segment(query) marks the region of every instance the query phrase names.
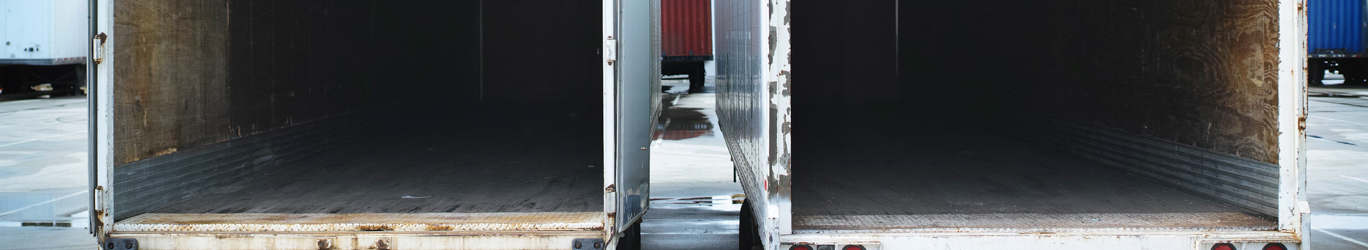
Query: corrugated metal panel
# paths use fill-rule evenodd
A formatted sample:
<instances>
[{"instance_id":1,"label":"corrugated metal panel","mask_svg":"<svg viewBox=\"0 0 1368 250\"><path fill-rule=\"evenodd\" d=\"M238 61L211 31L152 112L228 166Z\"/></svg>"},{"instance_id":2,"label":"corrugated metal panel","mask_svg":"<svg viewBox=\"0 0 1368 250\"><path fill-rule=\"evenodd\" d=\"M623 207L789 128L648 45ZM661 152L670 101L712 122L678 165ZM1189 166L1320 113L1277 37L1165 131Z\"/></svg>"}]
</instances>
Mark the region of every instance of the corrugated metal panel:
<instances>
[{"instance_id":1,"label":"corrugated metal panel","mask_svg":"<svg viewBox=\"0 0 1368 250\"><path fill-rule=\"evenodd\" d=\"M1308 46L1309 52L1314 54L1318 49L1345 49L1347 53L1364 53L1364 31L1365 27L1364 16L1364 0L1309 0L1307 13L1308 23Z\"/></svg>"},{"instance_id":2,"label":"corrugated metal panel","mask_svg":"<svg viewBox=\"0 0 1368 250\"><path fill-rule=\"evenodd\" d=\"M662 40L661 44L663 48L664 55L668 57L697 57L712 56L711 4L709 0L663 0L661 10Z\"/></svg>"}]
</instances>

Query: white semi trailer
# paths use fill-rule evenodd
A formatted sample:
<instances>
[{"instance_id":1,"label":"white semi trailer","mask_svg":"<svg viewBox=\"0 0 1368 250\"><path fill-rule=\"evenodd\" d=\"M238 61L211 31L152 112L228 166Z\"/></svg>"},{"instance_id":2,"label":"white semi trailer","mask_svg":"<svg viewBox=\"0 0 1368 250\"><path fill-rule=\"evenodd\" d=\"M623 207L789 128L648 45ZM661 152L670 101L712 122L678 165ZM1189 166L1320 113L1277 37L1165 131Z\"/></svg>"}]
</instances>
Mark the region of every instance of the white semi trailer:
<instances>
[{"instance_id":1,"label":"white semi trailer","mask_svg":"<svg viewBox=\"0 0 1368 250\"><path fill-rule=\"evenodd\" d=\"M720 122L747 197L742 209L740 249L800 250L985 249L1154 249L1241 250L1307 249L1304 134L1305 104L1305 13L1299 0L1173 1L1117 2L1113 1L987 2L720 0L716 1L718 105ZM799 84L796 96L791 94L791 81Z\"/></svg>"},{"instance_id":2,"label":"white semi trailer","mask_svg":"<svg viewBox=\"0 0 1368 250\"><path fill-rule=\"evenodd\" d=\"M288 1L264 0L98 0L94 2L92 102L91 145L92 230L103 249L640 249L640 222L649 201L649 142L659 103L659 1L415 1L395 2L354 0Z\"/></svg>"},{"instance_id":3,"label":"white semi trailer","mask_svg":"<svg viewBox=\"0 0 1368 250\"><path fill-rule=\"evenodd\" d=\"M72 90L85 85L85 71L84 67L89 48L87 2L83 0L0 0L0 42L4 42L0 54L0 88L11 94L25 92L48 92L61 89ZM38 89L33 88L43 84L49 84Z\"/></svg>"}]
</instances>

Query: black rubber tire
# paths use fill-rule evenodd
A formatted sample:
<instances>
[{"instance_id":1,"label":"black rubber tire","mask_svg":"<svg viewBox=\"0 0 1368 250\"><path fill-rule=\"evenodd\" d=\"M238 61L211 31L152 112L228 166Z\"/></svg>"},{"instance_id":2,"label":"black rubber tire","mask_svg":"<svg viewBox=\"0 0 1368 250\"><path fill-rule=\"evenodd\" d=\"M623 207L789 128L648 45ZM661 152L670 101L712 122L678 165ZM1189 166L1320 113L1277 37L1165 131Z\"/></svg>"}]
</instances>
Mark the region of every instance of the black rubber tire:
<instances>
[{"instance_id":1,"label":"black rubber tire","mask_svg":"<svg viewBox=\"0 0 1368 250\"><path fill-rule=\"evenodd\" d=\"M616 250L641 250L641 239L640 224L639 220L622 233L625 234L619 239L620 241L617 245Z\"/></svg>"},{"instance_id":2,"label":"black rubber tire","mask_svg":"<svg viewBox=\"0 0 1368 250\"><path fill-rule=\"evenodd\" d=\"M1308 86L1323 86L1323 80L1325 72L1325 60L1308 60Z\"/></svg>"},{"instance_id":3,"label":"black rubber tire","mask_svg":"<svg viewBox=\"0 0 1368 250\"><path fill-rule=\"evenodd\" d=\"M760 239L758 227L755 222L756 220L751 205L750 201L744 201L741 208L739 222L738 245L738 250L744 250L763 249Z\"/></svg>"}]
</instances>

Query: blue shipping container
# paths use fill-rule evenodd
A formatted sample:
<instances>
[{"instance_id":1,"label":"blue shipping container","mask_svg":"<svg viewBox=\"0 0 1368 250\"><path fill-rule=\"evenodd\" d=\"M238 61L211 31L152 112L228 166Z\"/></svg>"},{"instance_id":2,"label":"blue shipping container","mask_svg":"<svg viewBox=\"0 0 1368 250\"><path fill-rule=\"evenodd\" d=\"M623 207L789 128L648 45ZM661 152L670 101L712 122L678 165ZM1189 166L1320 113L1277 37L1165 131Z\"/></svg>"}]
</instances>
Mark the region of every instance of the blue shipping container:
<instances>
[{"instance_id":1,"label":"blue shipping container","mask_svg":"<svg viewBox=\"0 0 1368 250\"><path fill-rule=\"evenodd\" d=\"M1364 4L1365 0L1308 0L1308 52L1314 54L1317 49L1345 49L1347 53L1353 54L1364 53L1364 35L1365 23L1364 16L1365 8Z\"/></svg>"}]
</instances>

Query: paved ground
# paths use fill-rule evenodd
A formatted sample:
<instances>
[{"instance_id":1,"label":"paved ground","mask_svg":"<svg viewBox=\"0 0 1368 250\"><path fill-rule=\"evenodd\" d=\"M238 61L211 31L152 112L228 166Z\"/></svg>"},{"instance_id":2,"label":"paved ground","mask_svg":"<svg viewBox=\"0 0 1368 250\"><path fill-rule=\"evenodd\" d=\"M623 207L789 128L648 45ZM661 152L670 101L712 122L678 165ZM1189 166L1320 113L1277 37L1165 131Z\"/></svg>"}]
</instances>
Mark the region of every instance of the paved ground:
<instances>
[{"instance_id":1,"label":"paved ground","mask_svg":"<svg viewBox=\"0 0 1368 250\"><path fill-rule=\"evenodd\" d=\"M739 225L738 220L742 190L739 183L733 182L732 165L721 132L716 124L715 99L711 83L706 85L708 92L684 95L688 85L686 81L664 81L668 85L676 85L666 97L672 105L662 114L661 125L664 129L658 133L652 149L651 170L651 209L644 218L642 229L644 249L735 249Z\"/></svg>"},{"instance_id":2,"label":"paved ground","mask_svg":"<svg viewBox=\"0 0 1368 250\"><path fill-rule=\"evenodd\" d=\"M90 249L95 243L85 226L88 220L70 216L85 216L88 204L86 200L87 172L86 137L87 103L83 96L9 101L0 101L0 243L0 249ZM75 227L20 227L24 223L67 223Z\"/></svg>"},{"instance_id":3,"label":"paved ground","mask_svg":"<svg viewBox=\"0 0 1368 250\"><path fill-rule=\"evenodd\" d=\"M1368 98L1359 97L1354 94L1368 93L1368 88L1337 85L1330 85L1323 87L1312 87L1309 102L1309 114L1307 125L1308 182L1307 187L1312 213L1311 243L1314 249L1368 249L1368 178ZM1350 94L1339 97L1322 97L1326 93ZM1335 83L1327 79L1327 84Z\"/></svg>"}]
</instances>

